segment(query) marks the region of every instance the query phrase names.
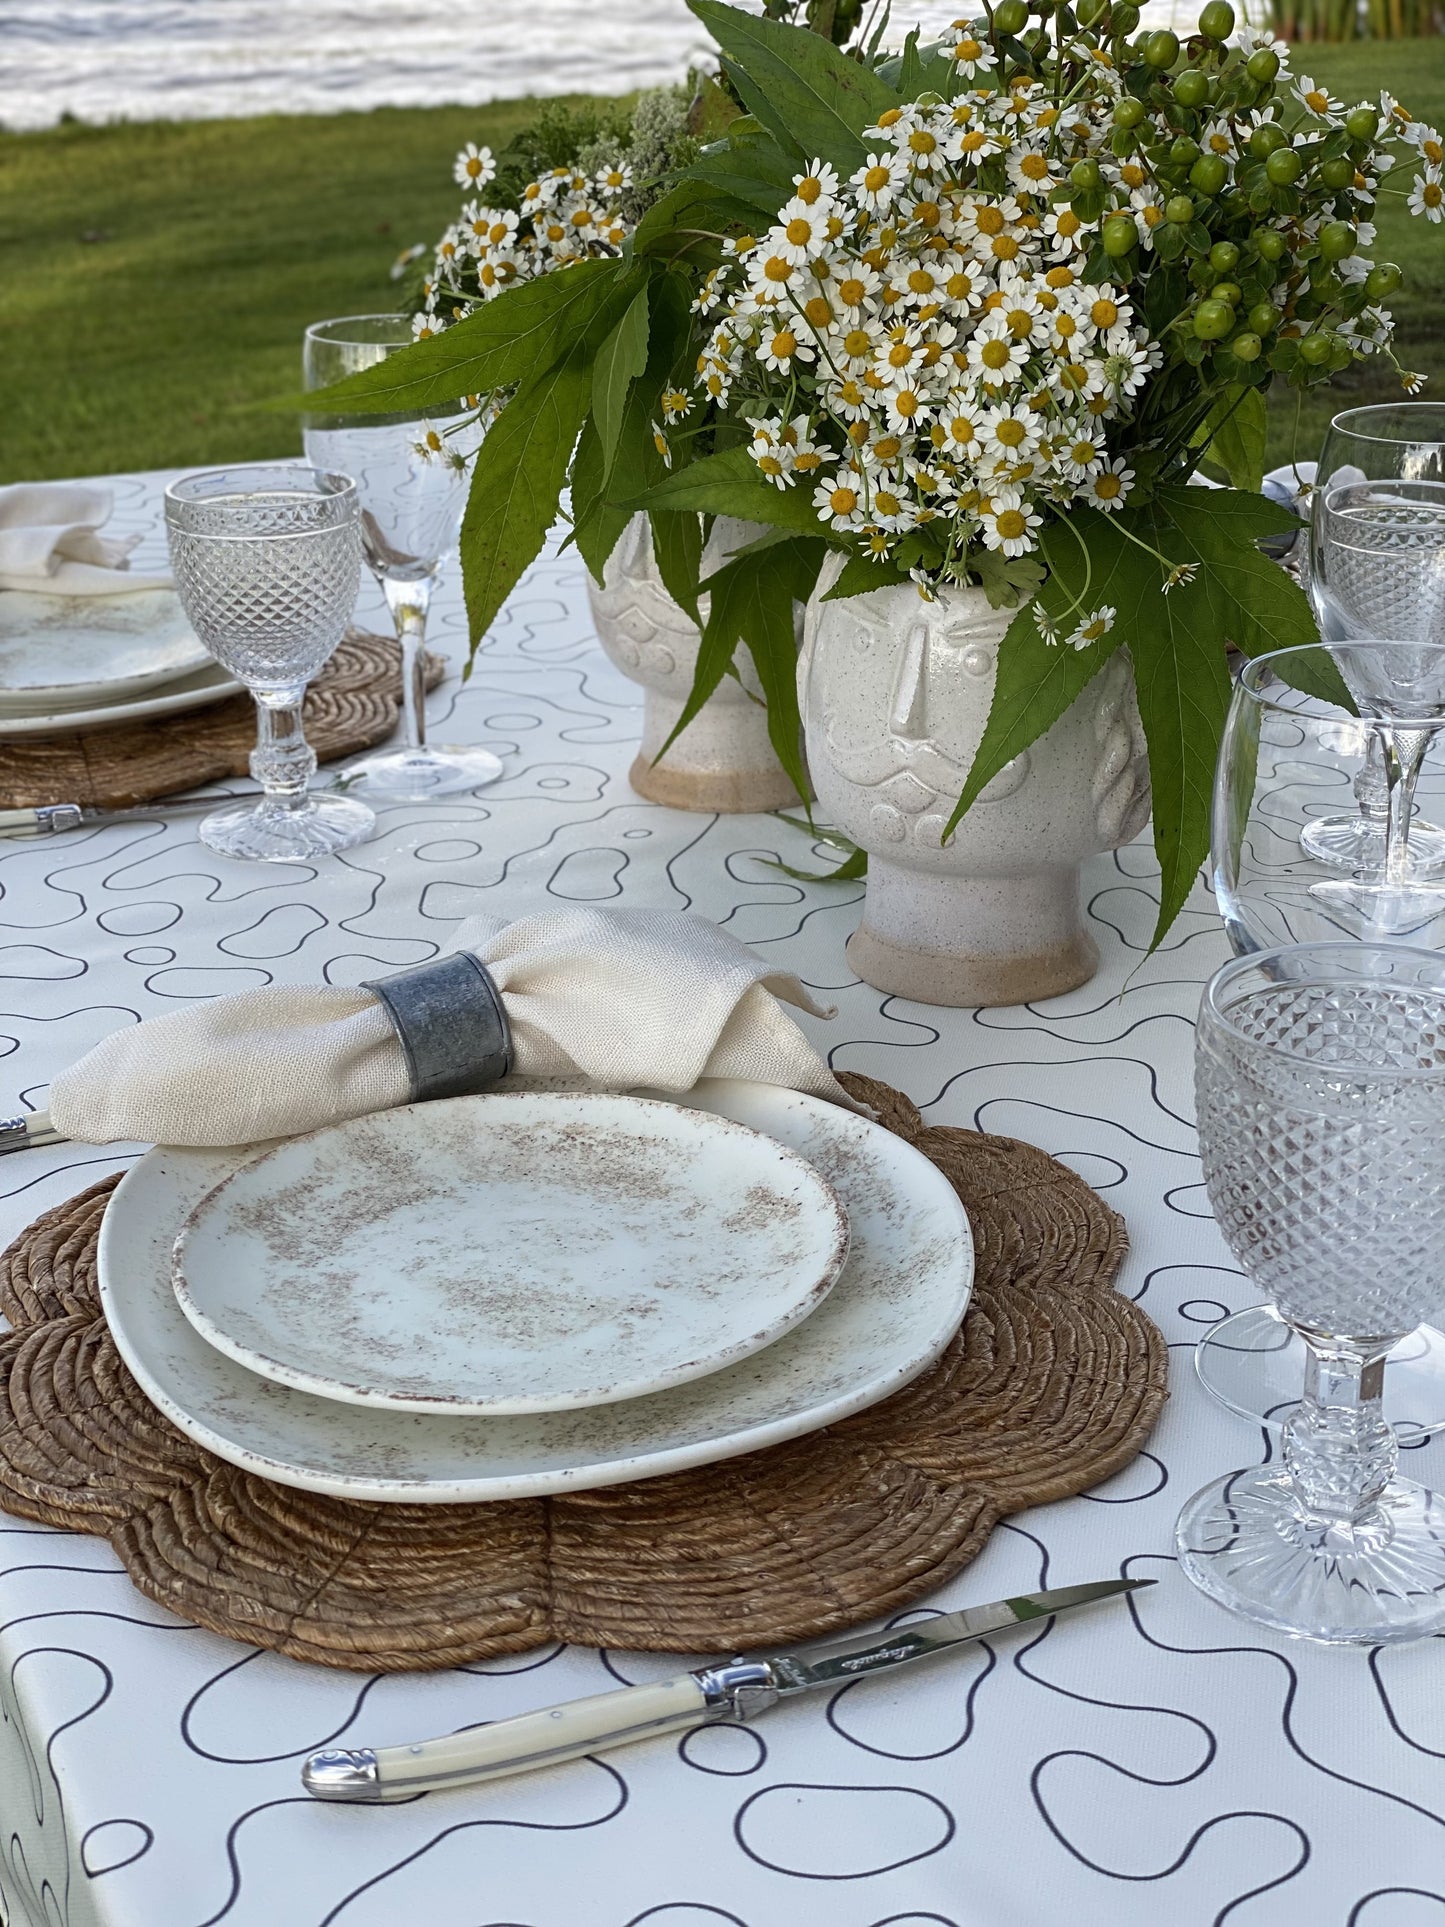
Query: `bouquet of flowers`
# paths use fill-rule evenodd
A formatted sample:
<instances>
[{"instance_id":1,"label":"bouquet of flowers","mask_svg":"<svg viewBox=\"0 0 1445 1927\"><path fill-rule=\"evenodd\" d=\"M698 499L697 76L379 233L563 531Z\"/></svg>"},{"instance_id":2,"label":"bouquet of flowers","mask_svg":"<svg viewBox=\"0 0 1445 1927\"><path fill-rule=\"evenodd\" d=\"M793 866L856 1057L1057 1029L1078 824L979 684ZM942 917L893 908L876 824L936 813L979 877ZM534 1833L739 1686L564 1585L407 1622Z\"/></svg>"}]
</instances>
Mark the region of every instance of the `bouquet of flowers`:
<instances>
[{"instance_id":1,"label":"bouquet of flowers","mask_svg":"<svg viewBox=\"0 0 1445 1927\"><path fill-rule=\"evenodd\" d=\"M618 242L593 176L572 170L540 212L487 245L518 261L502 300L486 297L438 334L332 392L349 406L430 405L461 392L510 391L479 456L462 551L472 634L479 639L540 544L569 483L573 539L597 578L631 513L647 509L665 583L682 606L696 611L704 528L719 514L767 524L768 536L712 573L697 677L682 729L747 645L766 693L773 744L802 789L791 605L811 592L830 549L844 556L834 598L911 580L922 594L973 582L1014 615L1001 647L990 719L952 822L1002 767L1053 725L1119 647L1129 647L1148 745L1166 930L1208 848L1208 795L1230 689L1226 645L1252 654L1315 638L1308 604L1257 544L1298 524L1260 493L1267 385L1315 386L1364 355L1391 355L1388 300L1401 275L1372 256L1374 201L1406 175L1411 209L1437 223L1445 210L1440 137L1388 97L1345 107L1288 68L1287 49L1236 25L1229 0L1206 0L1196 34L1143 33L1131 0L1000 0L936 45L841 50L828 35L709 0L688 0L719 46L723 70L697 150ZM585 213L585 243L536 233L562 206ZM1187 482L1206 455L1234 484L1202 495Z\"/></svg>"}]
</instances>

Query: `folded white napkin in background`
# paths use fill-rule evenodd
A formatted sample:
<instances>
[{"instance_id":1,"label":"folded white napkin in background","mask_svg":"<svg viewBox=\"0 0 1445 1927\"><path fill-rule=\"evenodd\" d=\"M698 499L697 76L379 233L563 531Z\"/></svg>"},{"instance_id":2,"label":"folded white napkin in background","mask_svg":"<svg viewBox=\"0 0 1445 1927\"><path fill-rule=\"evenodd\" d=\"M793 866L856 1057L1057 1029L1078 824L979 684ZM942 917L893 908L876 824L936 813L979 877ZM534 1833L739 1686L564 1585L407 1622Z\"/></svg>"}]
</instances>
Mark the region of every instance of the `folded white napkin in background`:
<instances>
[{"instance_id":1,"label":"folded white napkin in background","mask_svg":"<svg viewBox=\"0 0 1445 1927\"><path fill-rule=\"evenodd\" d=\"M602 1087L651 1086L684 1093L703 1076L747 1078L795 1088L852 1108L852 1102L782 1004L827 1017L794 974L775 970L735 939L701 917L670 912L565 909L521 918L475 917L459 925L445 949L470 951L488 968L502 996L512 1029L515 1077L581 1076ZM276 985L217 999L116 1032L52 1082L50 1120L66 1138L94 1143L128 1140L192 1146L243 1144L296 1133L405 1102L410 1088L402 1050L385 1010L371 992L358 988Z\"/></svg>"},{"instance_id":2,"label":"folded white napkin in background","mask_svg":"<svg viewBox=\"0 0 1445 1927\"><path fill-rule=\"evenodd\" d=\"M97 533L112 513L113 495L108 489L75 483L35 483L0 487L0 588L61 595L99 596L172 587L170 574L148 575L130 571L128 557L140 537L107 538Z\"/></svg>"}]
</instances>

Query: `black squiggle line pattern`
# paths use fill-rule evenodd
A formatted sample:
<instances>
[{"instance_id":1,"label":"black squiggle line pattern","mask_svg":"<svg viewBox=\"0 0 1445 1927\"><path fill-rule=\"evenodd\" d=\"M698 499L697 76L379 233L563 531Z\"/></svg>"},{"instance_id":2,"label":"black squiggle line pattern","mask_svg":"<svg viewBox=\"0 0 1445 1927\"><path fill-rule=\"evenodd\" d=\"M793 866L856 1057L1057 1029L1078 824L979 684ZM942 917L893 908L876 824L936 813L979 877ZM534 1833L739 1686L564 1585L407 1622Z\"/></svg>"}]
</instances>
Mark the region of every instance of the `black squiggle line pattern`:
<instances>
[{"instance_id":1,"label":"black squiggle line pattern","mask_svg":"<svg viewBox=\"0 0 1445 1927\"><path fill-rule=\"evenodd\" d=\"M1207 1927L1420 1927L1440 1917L1445 1745L1419 1682L1437 1651L1323 1652L1246 1632L1186 1587L1168 1556L1179 1498L1233 1465L1271 1461L1273 1440L1209 1404L1188 1355L1215 1309L1254 1301L1208 1218L1191 1125L1191 1042L1202 980L1227 952L1214 907L1201 889L1161 953L1144 960L1157 894L1147 844L1096 859L1083 878L1104 963L1095 982L1057 1000L983 1012L927 1007L859 982L844 954L862 887L800 883L764 866L773 854L804 869L829 853L769 818L679 815L629 791L640 698L597 650L575 557L545 553L493 628L471 685L438 691L431 713L456 739L502 738L504 779L478 794L384 809L375 842L322 865L242 868L210 857L189 818L95 827L51 844L0 843L0 1111L42 1107L53 1073L109 1032L243 980L347 983L438 954L461 914L527 915L557 906L556 890L611 891L610 903L692 909L732 930L839 1009L832 1024L798 1018L831 1063L897 1083L938 1124L995 1123L1072 1161L1125 1215L1133 1248L1118 1288L1151 1306L1173 1348L1172 1400L1147 1454L1096 1491L1001 1525L974 1566L899 1619L1118 1571L1164 1576L1153 1591L879 1681L804 1700L752 1726L707 1730L516 1780L351 1814L308 1804L297 1783L297 1753L325 1743L400 1743L681 1669L687 1659L546 1649L441 1675L382 1679L305 1669L216 1639L134 1596L104 1548L21 1522L0 1524L0 1891L17 1927L81 1917L167 1927L319 1927L362 1919L475 1927L985 1927L980 1906L1021 1927ZM0 1163L0 1242L42 1209L133 1160L137 1147L60 1146ZM163 562L155 478L118 478L117 530L144 536L137 567ZM68 1660L23 1661L32 1641L53 1642L115 1688L63 1739L59 1727L95 1695ZM433 631L442 650L466 646L456 581L437 596ZM1445 1441L1411 1453L1424 1483L1445 1484ZM94 1876L101 1862L146 1838L145 1852ZM1286 1668L1279 1691L1261 1690L1260 1665Z\"/></svg>"}]
</instances>

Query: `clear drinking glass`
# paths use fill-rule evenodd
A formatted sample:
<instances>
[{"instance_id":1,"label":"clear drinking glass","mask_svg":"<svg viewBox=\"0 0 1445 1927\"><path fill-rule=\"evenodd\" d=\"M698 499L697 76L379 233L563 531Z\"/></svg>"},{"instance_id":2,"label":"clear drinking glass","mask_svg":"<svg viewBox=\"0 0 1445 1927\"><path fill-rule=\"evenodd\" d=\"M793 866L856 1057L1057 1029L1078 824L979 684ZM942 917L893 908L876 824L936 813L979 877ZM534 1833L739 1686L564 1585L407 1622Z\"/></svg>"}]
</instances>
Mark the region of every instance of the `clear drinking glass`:
<instances>
[{"instance_id":1,"label":"clear drinking glass","mask_svg":"<svg viewBox=\"0 0 1445 1927\"><path fill-rule=\"evenodd\" d=\"M1395 945L1343 943L1296 946L1236 959L1219 971L1203 993L1196 1044L1196 1099L1204 1177L1217 1222L1234 1257L1269 1294L1305 1346L1304 1396L1283 1427L1282 1462L1228 1474L1197 1493L1182 1509L1175 1532L1180 1564L1197 1586L1230 1609L1284 1632L1322 1640L1368 1643L1413 1638L1445 1628L1445 1505L1426 1489L1397 1477L1397 1441L1380 1408L1385 1355L1414 1325L1445 1308L1445 956Z\"/></svg>"},{"instance_id":2,"label":"clear drinking glass","mask_svg":"<svg viewBox=\"0 0 1445 1927\"><path fill-rule=\"evenodd\" d=\"M307 455L317 466L352 474L358 483L364 556L384 591L402 649L403 745L371 754L348 766L348 780L363 793L388 801L414 801L493 783L502 773L503 763L485 748L427 743L423 653L428 608L443 564L455 548L468 491L468 460L480 439L474 423L458 401L430 418L409 412L393 415L307 415L303 432ZM410 319L399 315L365 315L322 322L306 329L302 372L307 390L323 387L380 362L414 341Z\"/></svg>"},{"instance_id":3,"label":"clear drinking glass","mask_svg":"<svg viewBox=\"0 0 1445 1927\"><path fill-rule=\"evenodd\" d=\"M217 853L248 859L303 860L352 846L372 834L373 812L355 798L307 793L317 759L305 740L301 709L307 684L333 655L351 618L359 587L361 550L357 494L351 478L298 463L242 466L185 477L166 488L164 503L167 537L177 590L190 622L207 651L250 689L258 708L258 743L249 765L264 794L258 803L234 803L204 818L198 834Z\"/></svg>"},{"instance_id":4,"label":"clear drinking glass","mask_svg":"<svg viewBox=\"0 0 1445 1927\"><path fill-rule=\"evenodd\" d=\"M1350 790L1350 771L1367 758L1367 744L1376 738L1386 781L1386 821L1407 844L1416 834L1392 742L1403 721L1356 715L1325 692L1343 693L1344 675L1358 688L1385 688L1394 700L1414 675L1429 686L1445 674L1445 646L1358 643L1280 651L1247 664L1237 682L1216 771L1211 868L1216 897L1234 951L1241 956L1290 943L1355 939L1378 942L1404 935L1413 946L1445 949L1445 885L1428 875L1410 874L1398 889L1383 876L1341 878L1336 868L1309 855L1310 832ZM1303 1346L1272 1305L1257 1305L1232 1314L1204 1334L1194 1352L1198 1378L1228 1408L1260 1423L1281 1425L1298 1400ZM1391 1352L1383 1389L1386 1415L1404 1438L1417 1440L1445 1428L1445 1334L1424 1325ZM1445 729L1437 718L1421 718L1413 733L1422 744L1415 771L1417 803L1445 805Z\"/></svg>"},{"instance_id":5,"label":"clear drinking glass","mask_svg":"<svg viewBox=\"0 0 1445 1927\"><path fill-rule=\"evenodd\" d=\"M1325 440L1312 492L1308 580L1322 637L1328 643L1380 637L1417 642L1445 642L1445 405L1427 402L1405 402L1347 410L1334 418ZM1308 854L1365 878L1384 867L1387 806L1386 737L1370 736L1353 786L1357 809L1310 823L1305 831ZM1419 873L1445 868L1445 830L1418 819L1411 838L1410 864Z\"/></svg>"}]
</instances>

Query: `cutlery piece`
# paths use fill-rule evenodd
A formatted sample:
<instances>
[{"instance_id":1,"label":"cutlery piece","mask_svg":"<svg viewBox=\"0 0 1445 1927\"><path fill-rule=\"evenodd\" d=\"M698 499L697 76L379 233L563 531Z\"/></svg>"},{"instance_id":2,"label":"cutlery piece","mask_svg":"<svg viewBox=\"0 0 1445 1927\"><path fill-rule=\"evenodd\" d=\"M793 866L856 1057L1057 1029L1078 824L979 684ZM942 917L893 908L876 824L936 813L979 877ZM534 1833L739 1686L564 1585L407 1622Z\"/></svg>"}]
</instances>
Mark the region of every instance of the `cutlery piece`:
<instances>
[{"instance_id":1,"label":"cutlery piece","mask_svg":"<svg viewBox=\"0 0 1445 1927\"><path fill-rule=\"evenodd\" d=\"M433 1790L524 1772L602 1750L717 1721L750 1720L785 1698L898 1667L1009 1628L1157 1583L1150 1579L1114 1579L1052 1590L948 1614L888 1631L752 1660L738 1659L652 1684L627 1687L414 1744L378 1749L332 1749L313 1754L302 1767L302 1786L317 1799L382 1804Z\"/></svg>"},{"instance_id":2,"label":"cutlery piece","mask_svg":"<svg viewBox=\"0 0 1445 1927\"><path fill-rule=\"evenodd\" d=\"M260 788L244 788L232 791L111 808L67 802L20 808L0 809L0 839L38 838L60 834L93 825L206 812L233 798L241 800L262 795ZM346 790L347 782L344 774L331 782L310 783L312 793Z\"/></svg>"},{"instance_id":3,"label":"cutlery piece","mask_svg":"<svg viewBox=\"0 0 1445 1927\"><path fill-rule=\"evenodd\" d=\"M28 1114L23 1113L9 1118L0 1117L0 1155L15 1151L69 1141L51 1126L48 1114L42 1111Z\"/></svg>"}]
</instances>

